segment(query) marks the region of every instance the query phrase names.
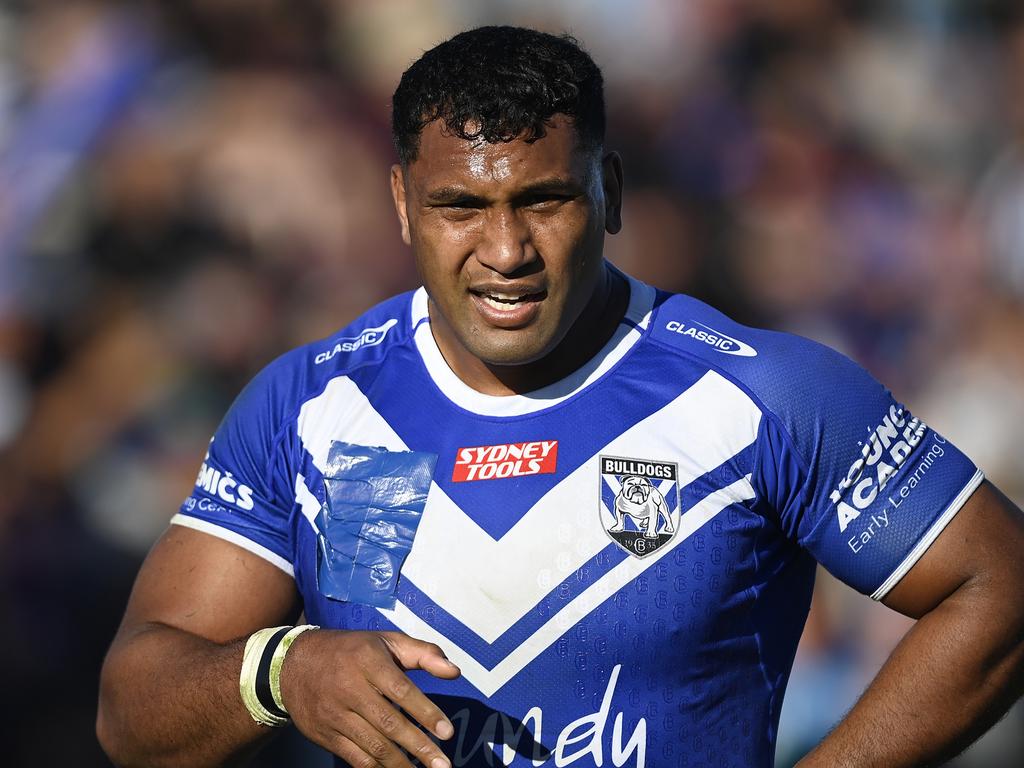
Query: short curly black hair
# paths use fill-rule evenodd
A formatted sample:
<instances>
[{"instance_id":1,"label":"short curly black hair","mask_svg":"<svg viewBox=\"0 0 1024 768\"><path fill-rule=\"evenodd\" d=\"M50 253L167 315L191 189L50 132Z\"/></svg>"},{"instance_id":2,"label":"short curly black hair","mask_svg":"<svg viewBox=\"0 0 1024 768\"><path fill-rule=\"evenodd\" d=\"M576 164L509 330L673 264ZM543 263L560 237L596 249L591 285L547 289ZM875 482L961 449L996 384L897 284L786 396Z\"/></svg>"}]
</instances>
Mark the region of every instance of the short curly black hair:
<instances>
[{"instance_id":1,"label":"short curly black hair","mask_svg":"<svg viewBox=\"0 0 1024 768\"><path fill-rule=\"evenodd\" d=\"M507 142L521 137L530 142L544 136L553 116L559 113L571 118L583 148L594 149L604 145L605 115L602 72L571 35L557 36L529 29L505 26L488 26L465 31L431 49L405 71L391 101L393 138L401 163L406 166L417 158L421 129L438 118L452 134L468 140L480 138L492 143Z\"/></svg>"}]
</instances>

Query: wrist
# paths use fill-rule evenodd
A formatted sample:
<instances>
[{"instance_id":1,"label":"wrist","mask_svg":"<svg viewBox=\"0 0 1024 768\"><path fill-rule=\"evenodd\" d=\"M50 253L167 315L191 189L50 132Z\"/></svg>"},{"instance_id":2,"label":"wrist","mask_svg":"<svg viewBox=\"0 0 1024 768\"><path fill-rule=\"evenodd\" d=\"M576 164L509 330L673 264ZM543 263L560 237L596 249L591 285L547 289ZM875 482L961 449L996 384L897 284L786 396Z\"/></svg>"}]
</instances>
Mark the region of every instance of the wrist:
<instances>
[{"instance_id":1,"label":"wrist","mask_svg":"<svg viewBox=\"0 0 1024 768\"><path fill-rule=\"evenodd\" d=\"M281 727L287 724L290 718L282 697L280 683L282 666L295 639L308 630L319 628L313 625L303 625L296 627L288 625L258 630L249 637L245 647L239 681L239 689L242 700L253 721L269 727Z\"/></svg>"},{"instance_id":2,"label":"wrist","mask_svg":"<svg viewBox=\"0 0 1024 768\"><path fill-rule=\"evenodd\" d=\"M307 632L295 637L281 666L279 680L279 689L283 708L290 713L294 714L297 709L301 709L301 701L303 697L303 691L308 685L308 676L305 671L309 669L313 670L313 674L320 674L323 667L311 662L311 658L316 658L316 641L312 642L315 635L323 635L323 630L316 632ZM313 650L310 654L311 646Z\"/></svg>"}]
</instances>

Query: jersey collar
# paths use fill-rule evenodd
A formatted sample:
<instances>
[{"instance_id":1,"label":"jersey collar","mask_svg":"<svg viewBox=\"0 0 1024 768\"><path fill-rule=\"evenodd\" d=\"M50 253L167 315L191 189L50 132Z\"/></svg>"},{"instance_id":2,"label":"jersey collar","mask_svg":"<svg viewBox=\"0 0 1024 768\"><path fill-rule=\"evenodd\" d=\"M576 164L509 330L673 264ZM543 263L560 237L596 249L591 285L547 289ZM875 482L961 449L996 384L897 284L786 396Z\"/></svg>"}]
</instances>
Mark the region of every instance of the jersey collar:
<instances>
[{"instance_id":1,"label":"jersey collar","mask_svg":"<svg viewBox=\"0 0 1024 768\"><path fill-rule=\"evenodd\" d=\"M430 328L427 293L423 287L415 291L411 303L411 320L415 343L429 375L441 392L456 405L473 413L490 416L517 416L539 411L564 401L600 379L639 341L649 324L656 294L654 288L616 270L628 282L630 293L629 303L622 320L611 337L598 354L566 378L529 393L501 396L483 394L466 385L448 366L437 345Z\"/></svg>"}]
</instances>

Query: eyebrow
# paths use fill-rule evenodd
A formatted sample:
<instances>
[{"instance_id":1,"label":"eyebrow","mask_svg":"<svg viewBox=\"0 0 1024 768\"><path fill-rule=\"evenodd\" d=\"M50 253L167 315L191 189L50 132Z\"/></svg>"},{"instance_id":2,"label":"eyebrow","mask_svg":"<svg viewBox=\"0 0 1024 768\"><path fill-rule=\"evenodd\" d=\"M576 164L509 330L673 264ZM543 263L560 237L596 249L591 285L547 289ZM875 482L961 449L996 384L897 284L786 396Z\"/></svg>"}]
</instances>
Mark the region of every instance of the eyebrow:
<instances>
[{"instance_id":1,"label":"eyebrow","mask_svg":"<svg viewBox=\"0 0 1024 768\"><path fill-rule=\"evenodd\" d=\"M424 201L430 205L441 205L450 204L456 202L484 202L484 198L478 195L471 193L468 189L458 186L445 186L431 191L425 195Z\"/></svg>"},{"instance_id":2,"label":"eyebrow","mask_svg":"<svg viewBox=\"0 0 1024 768\"><path fill-rule=\"evenodd\" d=\"M528 185L515 194L514 199L518 201L527 200L531 198L547 196L576 197L583 193L583 186L575 180L559 177L546 178Z\"/></svg>"},{"instance_id":3,"label":"eyebrow","mask_svg":"<svg viewBox=\"0 0 1024 768\"><path fill-rule=\"evenodd\" d=\"M581 194L582 188L580 184L573 180L560 177L551 177L531 183L516 191L513 197L514 202L544 194L556 194L570 196L575 196ZM455 203L478 205L486 204L490 200L485 196L475 193L464 187L456 185L438 187L426 194L423 200L429 205L449 205Z\"/></svg>"}]
</instances>

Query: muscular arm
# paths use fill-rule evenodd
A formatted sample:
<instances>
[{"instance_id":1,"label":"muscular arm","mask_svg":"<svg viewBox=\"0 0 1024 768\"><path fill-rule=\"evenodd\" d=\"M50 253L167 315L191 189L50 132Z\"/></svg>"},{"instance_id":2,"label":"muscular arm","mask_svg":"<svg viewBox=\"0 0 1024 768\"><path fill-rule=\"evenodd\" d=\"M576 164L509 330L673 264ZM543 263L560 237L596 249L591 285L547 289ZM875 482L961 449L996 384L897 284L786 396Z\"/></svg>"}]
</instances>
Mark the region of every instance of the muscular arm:
<instances>
[{"instance_id":1,"label":"muscular arm","mask_svg":"<svg viewBox=\"0 0 1024 768\"><path fill-rule=\"evenodd\" d=\"M919 620L899 644L855 707L827 738L798 765L802 768L900 767L937 765L958 753L999 719L1024 690L1024 514L987 482L976 491L927 552L884 600L887 606Z\"/></svg>"},{"instance_id":2,"label":"muscular arm","mask_svg":"<svg viewBox=\"0 0 1024 768\"><path fill-rule=\"evenodd\" d=\"M256 724L249 716L239 696L238 681L246 636L258 628L289 623L296 617L298 601L292 580L283 572L249 552L214 537L173 525L152 550L138 577L121 626L103 665L97 729L100 741L109 754L124 765L185 765L222 764L245 754L271 731Z\"/></svg>"},{"instance_id":3,"label":"muscular arm","mask_svg":"<svg viewBox=\"0 0 1024 768\"><path fill-rule=\"evenodd\" d=\"M223 540L187 528L172 526L150 553L138 577L122 623L102 668L97 731L102 746L117 764L127 766L208 766L232 764L254 751L274 730L254 723L240 699L238 684L245 641L254 630L293 622L298 613L298 599L292 579L267 561ZM282 698L304 735L355 765L410 766L396 743L428 765L437 757L447 764L434 744L398 712L397 706L440 737L449 737L451 726L441 712L410 684L401 669L421 668L441 677L457 677L458 671L435 646L395 633L321 631L304 633L292 646L281 673Z\"/></svg>"}]
</instances>

